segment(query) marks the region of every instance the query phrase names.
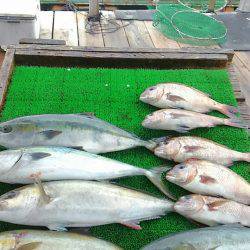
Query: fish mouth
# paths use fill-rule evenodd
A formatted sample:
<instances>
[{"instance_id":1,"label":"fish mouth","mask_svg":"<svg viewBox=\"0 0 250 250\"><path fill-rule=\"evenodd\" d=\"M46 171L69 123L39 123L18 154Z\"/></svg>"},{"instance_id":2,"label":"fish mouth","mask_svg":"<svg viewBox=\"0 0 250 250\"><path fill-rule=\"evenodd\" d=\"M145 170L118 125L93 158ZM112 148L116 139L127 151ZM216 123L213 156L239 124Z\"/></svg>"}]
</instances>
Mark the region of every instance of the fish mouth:
<instances>
[{"instance_id":1,"label":"fish mouth","mask_svg":"<svg viewBox=\"0 0 250 250\"><path fill-rule=\"evenodd\" d=\"M166 179L170 181L175 181L176 178L175 177L172 173L168 172L167 174L166 172Z\"/></svg>"}]
</instances>

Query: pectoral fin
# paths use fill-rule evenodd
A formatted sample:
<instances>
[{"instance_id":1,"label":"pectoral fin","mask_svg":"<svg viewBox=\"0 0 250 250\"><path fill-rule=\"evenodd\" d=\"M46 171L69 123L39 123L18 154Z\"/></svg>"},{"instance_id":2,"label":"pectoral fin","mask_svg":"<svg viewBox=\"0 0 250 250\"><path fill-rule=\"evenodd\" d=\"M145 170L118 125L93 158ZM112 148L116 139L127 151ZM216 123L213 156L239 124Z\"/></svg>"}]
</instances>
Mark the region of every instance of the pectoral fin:
<instances>
[{"instance_id":1,"label":"pectoral fin","mask_svg":"<svg viewBox=\"0 0 250 250\"><path fill-rule=\"evenodd\" d=\"M132 222L122 222L121 224L130 228L137 230L141 230L142 229L140 225L139 226L139 222L135 221L130 221Z\"/></svg>"},{"instance_id":2,"label":"pectoral fin","mask_svg":"<svg viewBox=\"0 0 250 250\"><path fill-rule=\"evenodd\" d=\"M37 152L29 154L31 157L33 161L39 160L47 157L51 156L51 154L43 152Z\"/></svg>"},{"instance_id":3,"label":"pectoral fin","mask_svg":"<svg viewBox=\"0 0 250 250\"><path fill-rule=\"evenodd\" d=\"M17 250L34 250L38 248L42 243L43 242L30 242L32 243L28 243L14 249Z\"/></svg>"},{"instance_id":4,"label":"pectoral fin","mask_svg":"<svg viewBox=\"0 0 250 250\"><path fill-rule=\"evenodd\" d=\"M61 134L62 132L63 131L53 130L45 130L47 131L38 132L41 134L47 138L45 139L52 139L57 136Z\"/></svg>"},{"instance_id":5,"label":"pectoral fin","mask_svg":"<svg viewBox=\"0 0 250 250\"><path fill-rule=\"evenodd\" d=\"M203 149L203 147L199 146L184 146L185 152L189 153L190 152L195 152L201 150L199 149Z\"/></svg>"},{"instance_id":6,"label":"pectoral fin","mask_svg":"<svg viewBox=\"0 0 250 250\"><path fill-rule=\"evenodd\" d=\"M36 184L38 189L39 189L41 200L41 204L44 205L48 204L50 203L52 199L45 191L42 183L40 179L36 178L38 179L35 179L35 186Z\"/></svg>"},{"instance_id":7,"label":"pectoral fin","mask_svg":"<svg viewBox=\"0 0 250 250\"><path fill-rule=\"evenodd\" d=\"M168 93L166 96L167 99L173 102L183 101L187 101L185 99L180 96L176 95L172 95L171 93Z\"/></svg>"},{"instance_id":8,"label":"pectoral fin","mask_svg":"<svg viewBox=\"0 0 250 250\"><path fill-rule=\"evenodd\" d=\"M209 176L204 175L200 175L200 182L204 184L213 184L217 182L217 180Z\"/></svg>"},{"instance_id":9,"label":"pectoral fin","mask_svg":"<svg viewBox=\"0 0 250 250\"><path fill-rule=\"evenodd\" d=\"M207 204L207 205L209 209L209 211L217 211L219 208L221 206L228 202L229 201L222 199L224 200L220 200L210 203L211 204Z\"/></svg>"}]
</instances>

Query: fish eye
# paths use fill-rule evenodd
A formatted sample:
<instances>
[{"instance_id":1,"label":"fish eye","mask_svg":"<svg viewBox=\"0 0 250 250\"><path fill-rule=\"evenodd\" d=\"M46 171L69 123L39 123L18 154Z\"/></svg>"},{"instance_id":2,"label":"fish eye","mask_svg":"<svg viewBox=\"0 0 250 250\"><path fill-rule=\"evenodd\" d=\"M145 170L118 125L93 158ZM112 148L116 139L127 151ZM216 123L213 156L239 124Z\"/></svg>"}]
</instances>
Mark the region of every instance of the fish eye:
<instances>
[{"instance_id":1,"label":"fish eye","mask_svg":"<svg viewBox=\"0 0 250 250\"><path fill-rule=\"evenodd\" d=\"M1 132L6 133L10 133L12 131L12 127L7 125L5 126L4 126L1 128L0 129Z\"/></svg>"},{"instance_id":2,"label":"fish eye","mask_svg":"<svg viewBox=\"0 0 250 250\"><path fill-rule=\"evenodd\" d=\"M179 168L180 169L184 169L186 167L184 165L180 165Z\"/></svg>"},{"instance_id":3,"label":"fish eye","mask_svg":"<svg viewBox=\"0 0 250 250\"><path fill-rule=\"evenodd\" d=\"M11 191L9 192L3 196L2 195L2 199L8 200L6 199L11 199L17 196L19 193L18 191Z\"/></svg>"},{"instance_id":4,"label":"fish eye","mask_svg":"<svg viewBox=\"0 0 250 250\"><path fill-rule=\"evenodd\" d=\"M155 88L156 87L151 87L150 86L149 91L153 91Z\"/></svg>"}]
</instances>

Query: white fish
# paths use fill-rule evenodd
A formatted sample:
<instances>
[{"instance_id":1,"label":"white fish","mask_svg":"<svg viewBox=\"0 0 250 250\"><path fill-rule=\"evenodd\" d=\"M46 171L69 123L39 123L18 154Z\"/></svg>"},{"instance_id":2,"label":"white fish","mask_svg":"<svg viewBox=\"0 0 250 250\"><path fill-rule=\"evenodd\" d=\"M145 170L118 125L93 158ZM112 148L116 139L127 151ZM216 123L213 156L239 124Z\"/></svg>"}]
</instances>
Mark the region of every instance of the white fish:
<instances>
[{"instance_id":1,"label":"white fish","mask_svg":"<svg viewBox=\"0 0 250 250\"><path fill-rule=\"evenodd\" d=\"M19 149L7 150L0 152L0 181L7 183L19 183L23 184L32 183L38 178L43 181L60 180L81 180L105 180L118 178L127 176L144 175L166 195L173 198L168 191L161 179L161 173L169 169L169 167L162 167L154 168L150 170L144 169L104 157L86 152L64 147L28 147Z\"/></svg>"},{"instance_id":2,"label":"white fish","mask_svg":"<svg viewBox=\"0 0 250 250\"><path fill-rule=\"evenodd\" d=\"M226 119L208 115L195 112L191 111L172 109L163 109L154 112L146 117L142 123L142 126L151 129L169 130L173 130L182 133L188 132L190 130L201 127L214 127L218 125L224 125L241 128L247 128L247 125L243 125L240 120L234 118L230 119Z\"/></svg>"},{"instance_id":3,"label":"white fish","mask_svg":"<svg viewBox=\"0 0 250 250\"><path fill-rule=\"evenodd\" d=\"M14 231L4 232L0 233L0 249L3 250L70 250L95 250L122 250L117 246L113 245L113 244L106 241L89 236L82 235L74 233L56 232L51 231L31 230L18 230Z\"/></svg>"},{"instance_id":4,"label":"white fish","mask_svg":"<svg viewBox=\"0 0 250 250\"><path fill-rule=\"evenodd\" d=\"M139 225L140 221L158 218L173 210L173 203L166 199L161 199L133 190L107 183L95 181L84 181L73 180L69 181L58 181L33 184L16 189L5 194L0 197L0 220L11 223L34 226L43 226L47 227L51 230L64 231L68 227L88 227L113 223L120 223L135 229L142 229Z\"/></svg>"},{"instance_id":5,"label":"white fish","mask_svg":"<svg viewBox=\"0 0 250 250\"><path fill-rule=\"evenodd\" d=\"M134 134L126 131L107 122L96 117L92 114L82 113L84 114L48 114L20 117L0 123L0 145L1 145L7 148L12 148L32 146L63 146L81 149L93 153L103 153L123 150L142 146L152 150L156 147L157 142L153 140L145 141Z\"/></svg>"},{"instance_id":6,"label":"white fish","mask_svg":"<svg viewBox=\"0 0 250 250\"><path fill-rule=\"evenodd\" d=\"M250 206L250 184L244 179L231 170L226 167L206 161L202 160L194 159L190 159L177 165L166 174L166 179L171 182L176 184L193 193L215 196L221 196L225 198L233 200Z\"/></svg>"},{"instance_id":7,"label":"white fish","mask_svg":"<svg viewBox=\"0 0 250 250\"><path fill-rule=\"evenodd\" d=\"M178 162L183 162L188 159L193 158L201 159L206 160L217 163L223 165L232 165L234 161L245 161L250 162L250 153L248 152L244 153L232 150L223 145L219 144L207 139L193 136L183 136L179 137L175 137L167 139L161 142L158 147L155 148L154 152L157 156Z\"/></svg>"},{"instance_id":8,"label":"white fish","mask_svg":"<svg viewBox=\"0 0 250 250\"><path fill-rule=\"evenodd\" d=\"M221 198L217 198L208 196L196 195L189 195L182 197L175 203L174 208L176 212L186 217L206 225L212 226L220 224L226 224L239 223L244 226L250 227L250 206L245 205L237 202Z\"/></svg>"},{"instance_id":9,"label":"white fish","mask_svg":"<svg viewBox=\"0 0 250 250\"><path fill-rule=\"evenodd\" d=\"M238 112L237 108L228 105L222 104L210 98L209 95L202 92L194 88L178 83L162 83L148 88L140 95L140 100L146 103L150 104L159 108L173 108L189 110L201 113L207 113L213 110L216 110L230 117L235 115L234 114Z\"/></svg>"}]
</instances>

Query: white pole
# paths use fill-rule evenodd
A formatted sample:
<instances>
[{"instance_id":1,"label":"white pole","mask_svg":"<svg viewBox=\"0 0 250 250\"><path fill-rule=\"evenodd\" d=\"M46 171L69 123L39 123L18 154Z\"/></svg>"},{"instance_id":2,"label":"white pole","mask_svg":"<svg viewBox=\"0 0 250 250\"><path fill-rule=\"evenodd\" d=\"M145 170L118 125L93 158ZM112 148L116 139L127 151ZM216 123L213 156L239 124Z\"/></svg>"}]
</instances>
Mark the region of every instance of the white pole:
<instances>
[{"instance_id":1,"label":"white pole","mask_svg":"<svg viewBox=\"0 0 250 250\"><path fill-rule=\"evenodd\" d=\"M90 19L98 21L100 19L99 4L98 0L89 0L89 8L88 19Z\"/></svg>"}]
</instances>

